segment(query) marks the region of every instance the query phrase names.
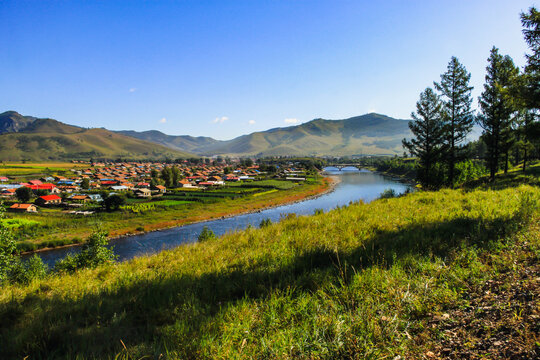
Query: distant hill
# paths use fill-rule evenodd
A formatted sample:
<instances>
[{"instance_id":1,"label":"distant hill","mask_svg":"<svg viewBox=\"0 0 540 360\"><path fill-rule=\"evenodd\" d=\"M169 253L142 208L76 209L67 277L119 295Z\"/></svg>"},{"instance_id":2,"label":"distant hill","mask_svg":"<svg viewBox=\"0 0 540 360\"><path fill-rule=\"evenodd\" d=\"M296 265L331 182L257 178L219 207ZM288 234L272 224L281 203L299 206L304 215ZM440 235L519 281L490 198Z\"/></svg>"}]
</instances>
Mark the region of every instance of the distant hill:
<instances>
[{"instance_id":1,"label":"distant hill","mask_svg":"<svg viewBox=\"0 0 540 360\"><path fill-rule=\"evenodd\" d=\"M9 160L13 161L28 160L38 161L51 160L63 160L97 158L116 158L121 157L133 159L151 159L187 157L193 156L192 154L167 147L147 141L137 139L100 128L87 129L70 125L51 119L40 119L33 117L23 116L13 111L8 111L0 114L0 160Z\"/></svg>"},{"instance_id":2,"label":"distant hill","mask_svg":"<svg viewBox=\"0 0 540 360\"><path fill-rule=\"evenodd\" d=\"M399 154L403 152L401 141L404 137L410 137L408 121L395 119L384 115L372 113L343 120L332 120L316 119L300 125L273 129L241 136L227 141L220 141L206 137L172 136L156 131L137 132L133 131L123 131L119 133L150 141L177 149L192 152L200 155L263 156L294 155L292 156L311 155L319 156L372 155Z\"/></svg>"},{"instance_id":3,"label":"distant hill","mask_svg":"<svg viewBox=\"0 0 540 360\"><path fill-rule=\"evenodd\" d=\"M208 137L195 137L187 135L182 135L178 136L168 135L156 130L153 130L140 132L128 130L124 130L116 132L124 135L129 136L143 140L149 141L169 147L176 150L192 152L198 149L203 149L207 147L221 142L221 141Z\"/></svg>"}]
</instances>

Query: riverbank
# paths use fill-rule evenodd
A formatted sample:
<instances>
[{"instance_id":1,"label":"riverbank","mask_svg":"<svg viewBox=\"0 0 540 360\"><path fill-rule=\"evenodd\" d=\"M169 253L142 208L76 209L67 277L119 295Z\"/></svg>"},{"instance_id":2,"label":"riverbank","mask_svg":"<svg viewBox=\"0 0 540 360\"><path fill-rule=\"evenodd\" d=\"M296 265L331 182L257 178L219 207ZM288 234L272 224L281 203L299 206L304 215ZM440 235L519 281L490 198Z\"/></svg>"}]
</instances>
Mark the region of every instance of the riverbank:
<instances>
[{"instance_id":1,"label":"riverbank","mask_svg":"<svg viewBox=\"0 0 540 360\"><path fill-rule=\"evenodd\" d=\"M110 240L133 236L167 229L192 224L227 218L252 213L259 212L269 209L285 205L292 204L313 199L333 191L339 182L339 177L335 176L327 176L319 180L321 181L317 184L311 185L299 185L303 188L298 189L284 190L259 196L255 198L235 200L222 203L212 204L196 205L192 212L197 214L175 219L167 219L171 214L171 212L163 213L157 213L166 219L148 219L142 226L139 222L133 224L128 224L124 227L118 227L108 230ZM48 247L43 247L30 251L20 252L24 256L53 250L80 246L83 241L74 241L73 243L65 244L60 246ZM78 239L83 239L90 235L91 231L89 226L85 234L79 235ZM135 222L138 219L132 219L131 223Z\"/></svg>"}]
</instances>

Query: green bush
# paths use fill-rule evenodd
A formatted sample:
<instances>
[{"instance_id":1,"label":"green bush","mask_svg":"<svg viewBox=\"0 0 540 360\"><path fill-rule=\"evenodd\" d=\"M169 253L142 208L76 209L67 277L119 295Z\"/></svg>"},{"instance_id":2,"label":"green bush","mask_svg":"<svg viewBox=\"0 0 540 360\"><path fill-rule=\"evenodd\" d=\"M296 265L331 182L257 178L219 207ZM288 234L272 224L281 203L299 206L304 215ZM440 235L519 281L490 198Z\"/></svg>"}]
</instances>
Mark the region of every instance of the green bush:
<instances>
[{"instance_id":1,"label":"green bush","mask_svg":"<svg viewBox=\"0 0 540 360\"><path fill-rule=\"evenodd\" d=\"M391 188L387 189L386 189L380 194L379 198L382 199L393 198L397 197L397 194L395 190Z\"/></svg>"},{"instance_id":2,"label":"green bush","mask_svg":"<svg viewBox=\"0 0 540 360\"><path fill-rule=\"evenodd\" d=\"M206 226L205 225L202 231L199 235L198 237L198 241L201 242L213 239L217 238L216 237L215 233Z\"/></svg>"},{"instance_id":3,"label":"green bush","mask_svg":"<svg viewBox=\"0 0 540 360\"><path fill-rule=\"evenodd\" d=\"M81 252L75 255L69 255L55 264L55 270L58 271L68 271L66 272L74 271L81 268L94 268L101 264L114 261L116 257L113 250L106 247L108 243L106 232L98 231L91 235L83 246Z\"/></svg>"},{"instance_id":4,"label":"green bush","mask_svg":"<svg viewBox=\"0 0 540 360\"><path fill-rule=\"evenodd\" d=\"M265 218L267 219L264 219L260 222L259 227L261 228L270 226L272 223L272 222L269 218Z\"/></svg>"}]
</instances>

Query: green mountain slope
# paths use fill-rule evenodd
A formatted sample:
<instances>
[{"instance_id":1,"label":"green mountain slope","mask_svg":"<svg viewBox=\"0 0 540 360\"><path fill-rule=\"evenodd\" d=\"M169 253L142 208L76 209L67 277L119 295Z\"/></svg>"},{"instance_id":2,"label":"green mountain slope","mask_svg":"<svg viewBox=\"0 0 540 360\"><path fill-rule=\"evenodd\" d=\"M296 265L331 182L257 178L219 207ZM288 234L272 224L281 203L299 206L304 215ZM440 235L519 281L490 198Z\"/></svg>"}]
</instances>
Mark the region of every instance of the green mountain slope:
<instances>
[{"instance_id":1,"label":"green mountain slope","mask_svg":"<svg viewBox=\"0 0 540 360\"><path fill-rule=\"evenodd\" d=\"M330 155L337 156L362 154L367 155L401 154L403 150L401 144L402 138L410 136L408 121L395 119L379 114L372 113L343 120L332 120L316 119L304 124L282 128L277 128L245 135L226 141L221 141L206 137L172 136L156 131L137 132L133 131L124 131L118 132L136 138L150 141L176 149L192 152L201 155L225 155L238 156L255 155L259 156L280 155Z\"/></svg>"},{"instance_id":2,"label":"green mountain slope","mask_svg":"<svg viewBox=\"0 0 540 360\"><path fill-rule=\"evenodd\" d=\"M408 121L395 119L382 115L372 113L343 120L331 120L317 119L301 125L274 129L262 132L258 132L236 138L232 140L214 144L204 148L193 149L194 152L205 154L252 155L333 155L337 156L362 154L369 155L398 154L402 153L401 139L410 136Z\"/></svg>"},{"instance_id":3,"label":"green mountain slope","mask_svg":"<svg viewBox=\"0 0 540 360\"><path fill-rule=\"evenodd\" d=\"M189 153L172 149L150 142L137 139L99 128L87 129L65 124L52 119L40 119L25 117L13 112L0 114L0 129L7 129L13 131L3 133L0 137L0 160L14 161L27 160L37 161L50 160L64 160L96 158L116 158L121 157L133 159L166 158L190 157L194 155ZM14 118L19 121L14 124L9 122Z\"/></svg>"},{"instance_id":4,"label":"green mountain slope","mask_svg":"<svg viewBox=\"0 0 540 360\"><path fill-rule=\"evenodd\" d=\"M117 133L143 140L149 141L182 151L191 151L208 146L221 142L210 137L195 137L187 135L176 136L172 135L168 135L156 130L153 130L140 132L128 130L121 131L117 131Z\"/></svg>"}]
</instances>

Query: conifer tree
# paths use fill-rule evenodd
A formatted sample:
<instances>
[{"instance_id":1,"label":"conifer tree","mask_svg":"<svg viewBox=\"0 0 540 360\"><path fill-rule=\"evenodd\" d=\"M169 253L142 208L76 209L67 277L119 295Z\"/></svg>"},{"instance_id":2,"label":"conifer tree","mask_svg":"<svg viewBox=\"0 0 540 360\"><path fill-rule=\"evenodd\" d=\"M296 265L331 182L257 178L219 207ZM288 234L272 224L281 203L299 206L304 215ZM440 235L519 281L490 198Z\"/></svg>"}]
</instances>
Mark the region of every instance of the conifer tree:
<instances>
[{"instance_id":1,"label":"conifer tree","mask_svg":"<svg viewBox=\"0 0 540 360\"><path fill-rule=\"evenodd\" d=\"M531 7L527 13L520 13L524 37L532 53L526 55L527 61L524 74L525 85L523 93L527 107L527 108L532 110L536 115L537 121L540 110L540 13L535 7Z\"/></svg>"},{"instance_id":2,"label":"conifer tree","mask_svg":"<svg viewBox=\"0 0 540 360\"><path fill-rule=\"evenodd\" d=\"M424 188L431 189L436 188L439 182L435 173L436 167L441 158L444 144L444 124L441 118L441 111L442 105L437 94L430 88L428 88L420 94L420 99L416 105L416 112L411 114L413 121L409 123L409 127L414 136L410 141L403 139L403 146L414 156L418 157L419 161L419 165L417 178Z\"/></svg>"},{"instance_id":3,"label":"conifer tree","mask_svg":"<svg viewBox=\"0 0 540 360\"><path fill-rule=\"evenodd\" d=\"M488 166L490 170L490 180L493 181L498 170L501 154L508 148L507 144L511 135L512 114L515 109L514 102L509 92L520 70L514 66L513 60L508 55L504 56L500 55L497 48L493 47L488 60L487 73L485 79L484 90L479 98L479 102L482 113L478 118L478 123L483 129L483 138L486 143L487 147Z\"/></svg>"},{"instance_id":4,"label":"conifer tree","mask_svg":"<svg viewBox=\"0 0 540 360\"><path fill-rule=\"evenodd\" d=\"M445 136L446 150L445 159L448 169L448 184L453 187L455 175L455 164L465 158L465 147L463 143L472 129L474 117L471 108L472 101L471 90L474 88L469 86L471 74L467 72L466 68L460 63L456 57L452 57L447 67L447 71L441 75L441 83L434 83L435 88L440 92L442 100L442 118L445 124Z\"/></svg>"}]
</instances>

